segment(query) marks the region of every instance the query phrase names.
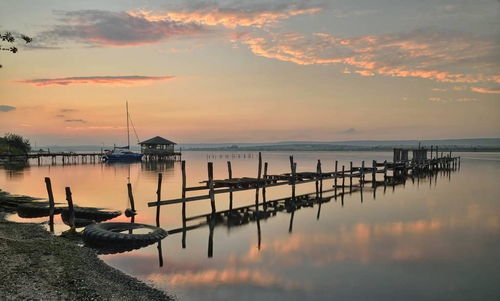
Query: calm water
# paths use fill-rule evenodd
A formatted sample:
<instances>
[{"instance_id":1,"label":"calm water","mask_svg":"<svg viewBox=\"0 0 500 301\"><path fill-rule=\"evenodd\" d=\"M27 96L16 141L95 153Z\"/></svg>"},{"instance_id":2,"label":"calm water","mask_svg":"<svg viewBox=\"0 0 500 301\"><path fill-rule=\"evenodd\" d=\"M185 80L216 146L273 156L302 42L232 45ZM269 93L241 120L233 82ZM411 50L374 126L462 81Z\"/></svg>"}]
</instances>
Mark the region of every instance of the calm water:
<instances>
[{"instance_id":1,"label":"calm water","mask_svg":"<svg viewBox=\"0 0 500 301\"><path fill-rule=\"evenodd\" d=\"M500 300L500 184L500 153L462 153L461 170L450 174L407 182L405 186L371 189L364 189L362 203L360 192L345 196L343 208L339 200L301 209L292 214L283 212L260 222L260 248L257 222L237 227L216 226L213 232L213 257L208 259L210 228L206 226L187 232L186 248L182 248L182 234L172 234L161 242L161 255L156 244L130 253L100 256L105 262L144 281L186 300L221 300L235 298L239 300L333 300L385 300L389 299L404 300ZM0 188L10 192L45 197L44 176L51 176L57 202L64 202L64 186L71 186L75 204L125 210L128 205L126 186L129 177L132 184L138 212L136 222L154 224L155 209L147 207L146 202L154 201L158 171L164 172L162 199L180 197L181 170L179 162L159 164L97 164L62 166L33 166L22 169L0 169ZM183 159L187 160L187 186L194 186L207 177L206 163L213 160L216 178L227 177L226 160L232 160L234 177L257 175L257 156L233 158L233 153L210 153L216 157L207 158L207 153L185 152ZM346 165L352 160L357 166L361 160L391 160L391 153L361 152L294 152L299 171L314 171L317 158L322 160L324 170L333 170L334 159ZM182 226L181 205L162 206L161 226L167 230ZM263 160L269 162L269 174L289 172L288 153L263 153ZM210 204L207 200L187 204L187 216L210 213ZM255 191L234 193L235 206L254 204ZM278 187L267 189L267 200L289 196L291 187ZM217 210L229 208L226 196L216 195ZM297 186L297 193L314 192L314 183ZM59 224L57 231L65 230L66 226ZM324 188L330 188L332 181L327 181ZM204 221L199 219L188 224L192 225ZM116 221L129 221L124 216ZM160 254L164 265L159 267ZM12 220L21 220L13 215Z\"/></svg>"}]
</instances>

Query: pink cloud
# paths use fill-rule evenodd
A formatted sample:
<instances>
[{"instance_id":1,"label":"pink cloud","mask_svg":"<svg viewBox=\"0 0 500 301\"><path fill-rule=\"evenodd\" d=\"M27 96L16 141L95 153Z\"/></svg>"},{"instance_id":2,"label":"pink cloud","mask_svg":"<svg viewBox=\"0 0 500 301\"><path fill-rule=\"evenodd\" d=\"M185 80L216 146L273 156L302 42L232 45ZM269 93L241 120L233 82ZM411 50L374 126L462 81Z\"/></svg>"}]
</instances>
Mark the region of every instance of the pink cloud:
<instances>
[{"instance_id":1,"label":"pink cloud","mask_svg":"<svg viewBox=\"0 0 500 301\"><path fill-rule=\"evenodd\" d=\"M234 41L248 46L251 51L256 55L302 65L324 65L341 64L350 71L365 76L380 75L394 77L410 77L427 79L439 82L452 83L478 83L489 82L500 83L500 75L496 74L496 63L494 59L494 53L498 51L498 46L493 41L469 36L462 34L455 34L424 31L414 31L409 33L387 34L375 36L347 37L337 36L325 33L317 33L309 35L298 33L269 33L261 35L245 34L236 37Z\"/></svg>"},{"instance_id":2,"label":"pink cloud","mask_svg":"<svg viewBox=\"0 0 500 301\"><path fill-rule=\"evenodd\" d=\"M488 94L500 94L500 90L499 88L491 89L484 88L478 87L471 87L471 91L479 93Z\"/></svg>"},{"instance_id":3,"label":"pink cloud","mask_svg":"<svg viewBox=\"0 0 500 301\"><path fill-rule=\"evenodd\" d=\"M180 22L169 19L161 20L146 19L144 15L137 14L133 14L126 12L116 12L96 10L81 10L68 12L62 11L57 12L61 24L54 26L51 30L43 32L36 37L37 42L54 44L58 42L75 41L93 45L106 46L135 46L159 43L176 36L197 36L205 32L205 29L199 24L187 22Z\"/></svg>"},{"instance_id":4,"label":"pink cloud","mask_svg":"<svg viewBox=\"0 0 500 301\"><path fill-rule=\"evenodd\" d=\"M187 9L179 11L168 11L159 13L155 12L142 10L138 11L131 11L127 13L136 17L145 19L151 22L155 22L174 21L184 23L193 23L214 26L223 26L228 28L245 27L261 27L278 23L284 19L299 15L316 13L321 11L321 7L317 6L313 7L306 7L293 4L272 8L274 7L266 8L262 7L238 8L221 7L213 5Z\"/></svg>"},{"instance_id":5,"label":"pink cloud","mask_svg":"<svg viewBox=\"0 0 500 301\"><path fill-rule=\"evenodd\" d=\"M146 76L95 76L75 77L53 78L44 78L23 80L15 83L30 84L36 86L57 86L80 85L107 85L111 86L120 85L127 85L146 84L154 82L170 80L174 78L173 76L160 76L156 77Z\"/></svg>"}]
</instances>

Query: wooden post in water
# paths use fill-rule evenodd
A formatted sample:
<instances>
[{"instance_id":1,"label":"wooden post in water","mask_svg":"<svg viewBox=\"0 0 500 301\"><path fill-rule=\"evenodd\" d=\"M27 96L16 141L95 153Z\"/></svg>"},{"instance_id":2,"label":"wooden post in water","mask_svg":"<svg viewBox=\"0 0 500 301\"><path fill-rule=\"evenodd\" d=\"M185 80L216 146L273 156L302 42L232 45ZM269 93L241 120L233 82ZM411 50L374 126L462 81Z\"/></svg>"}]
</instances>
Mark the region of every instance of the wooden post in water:
<instances>
[{"instance_id":1,"label":"wooden post in water","mask_svg":"<svg viewBox=\"0 0 500 301\"><path fill-rule=\"evenodd\" d=\"M345 167L346 166L342 165L342 194L344 194L345 180Z\"/></svg>"},{"instance_id":2,"label":"wooden post in water","mask_svg":"<svg viewBox=\"0 0 500 301\"><path fill-rule=\"evenodd\" d=\"M256 214L258 214L259 200L259 188L261 184L262 168L262 159L261 152L259 152L258 161L258 172L257 179L256 192L255 196Z\"/></svg>"},{"instance_id":3,"label":"wooden post in water","mask_svg":"<svg viewBox=\"0 0 500 301\"><path fill-rule=\"evenodd\" d=\"M263 201L263 206L264 210L267 210L266 195L267 176L268 172L268 162L265 162L264 165L264 173L263 175L264 183L262 191Z\"/></svg>"},{"instance_id":4,"label":"wooden post in water","mask_svg":"<svg viewBox=\"0 0 500 301\"><path fill-rule=\"evenodd\" d=\"M162 173L159 173L158 176L158 182L156 194L157 194L157 199L156 218L156 226L159 227L160 225L160 207L161 193L162 177Z\"/></svg>"},{"instance_id":5,"label":"wooden post in water","mask_svg":"<svg viewBox=\"0 0 500 301\"><path fill-rule=\"evenodd\" d=\"M350 167L349 172L350 170L349 183L349 190L350 194L352 191L353 171L353 163L351 160L350 165Z\"/></svg>"},{"instance_id":6,"label":"wooden post in water","mask_svg":"<svg viewBox=\"0 0 500 301\"><path fill-rule=\"evenodd\" d=\"M72 195L70 187L65 187L66 197L66 199L68 203L69 223L70 227L70 231L74 233L76 230L74 222L75 217L73 204Z\"/></svg>"},{"instance_id":7,"label":"wooden post in water","mask_svg":"<svg viewBox=\"0 0 500 301\"><path fill-rule=\"evenodd\" d=\"M372 167L372 187L376 188L376 178L377 168L377 164L376 160L373 160Z\"/></svg>"},{"instance_id":8,"label":"wooden post in water","mask_svg":"<svg viewBox=\"0 0 500 301\"><path fill-rule=\"evenodd\" d=\"M335 174L334 183L336 189L337 184L338 168L338 162L336 159L335 164Z\"/></svg>"},{"instance_id":9,"label":"wooden post in water","mask_svg":"<svg viewBox=\"0 0 500 301\"><path fill-rule=\"evenodd\" d=\"M208 162L208 180L209 194L211 205L212 214L212 218L214 218L215 217L216 209L214 191L213 172L213 164L212 162Z\"/></svg>"},{"instance_id":10,"label":"wooden post in water","mask_svg":"<svg viewBox=\"0 0 500 301\"><path fill-rule=\"evenodd\" d=\"M232 189L230 186L229 199L229 209L231 213L233 206L233 194ZM227 161L228 173L228 179L232 179L232 169L231 162L229 161Z\"/></svg>"},{"instance_id":11,"label":"wooden post in water","mask_svg":"<svg viewBox=\"0 0 500 301\"><path fill-rule=\"evenodd\" d=\"M185 162L183 159L181 162L182 182L182 189L181 193L182 203L182 220L183 230L181 244L182 248L185 249L186 247L186 200L185 202L186 194L186 169Z\"/></svg>"},{"instance_id":12,"label":"wooden post in water","mask_svg":"<svg viewBox=\"0 0 500 301\"><path fill-rule=\"evenodd\" d=\"M295 179L296 167L296 163L294 163L293 155L289 157L290 162L291 174L292 194L292 200L295 200Z\"/></svg>"},{"instance_id":13,"label":"wooden post in water","mask_svg":"<svg viewBox=\"0 0 500 301\"><path fill-rule=\"evenodd\" d=\"M136 214L135 205L132 189L132 187L131 183L127 183L128 196L129 198L132 214L131 217L131 223L134 223L135 221L135 212Z\"/></svg>"},{"instance_id":14,"label":"wooden post in water","mask_svg":"<svg viewBox=\"0 0 500 301\"><path fill-rule=\"evenodd\" d=\"M320 198L322 198L323 188L323 178L321 162L322 161L318 160L318 170L320 181Z\"/></svg>"},{"instance_id":15,"label":"wooden post in water","mask_svg":"<svg viewBox=\"0 0 500 301\"><path fill-rule=\"evenodd\" d=\"M361 185L359 186L363 187L364 186L365 176L365 162L363 159L362 164L360 177L361 183L360 181Z\"/></svg>"},{"instance_id":16,"label":"wooden post in water","mask_svg":"<svg viewBox=\"0 0 500 301\"><path fill-rule=\"evenodd\" d=\"M316 174L315 186L316 192L316 199L320 198L319 197L319 175L320 163L319 159L317 163Z\"/></svg>"},{"instance_id":17,"label":"wooden post in water","mask_svg":"<svg viewBox=\"0 0 500 301\"><path fill-rule=\"evenodd\" d=\"M45 177L46 188L47 190L49 202L49 222L50 232L54 233L54 200L52 188L51 183L51 181L49 177Z\"/></svg>"}]
</instances>

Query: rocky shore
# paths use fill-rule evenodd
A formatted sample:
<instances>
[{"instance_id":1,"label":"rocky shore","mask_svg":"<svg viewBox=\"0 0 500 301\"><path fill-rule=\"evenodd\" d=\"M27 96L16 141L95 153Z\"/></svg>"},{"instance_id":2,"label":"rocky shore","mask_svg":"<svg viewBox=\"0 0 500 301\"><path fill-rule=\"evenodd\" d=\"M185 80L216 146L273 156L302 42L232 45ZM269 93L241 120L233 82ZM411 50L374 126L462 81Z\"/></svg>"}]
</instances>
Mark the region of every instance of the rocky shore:
<instances>
[{"instance_id":1,"label":"rocky shore","mask_svg":"<svg viewBox=\"0 0 500 301\"><path fill-rule=\"evenodd\" d=\"M16 223L5 220L5 212L0 211L0 296L9 300L167 300L174 299L161 291L151 287L107 265L97 257L95 251L89 248L78 246L74 241L64 238L55 236L46 231L41 224L27 223Z\"/></svg>"}]
</instances>

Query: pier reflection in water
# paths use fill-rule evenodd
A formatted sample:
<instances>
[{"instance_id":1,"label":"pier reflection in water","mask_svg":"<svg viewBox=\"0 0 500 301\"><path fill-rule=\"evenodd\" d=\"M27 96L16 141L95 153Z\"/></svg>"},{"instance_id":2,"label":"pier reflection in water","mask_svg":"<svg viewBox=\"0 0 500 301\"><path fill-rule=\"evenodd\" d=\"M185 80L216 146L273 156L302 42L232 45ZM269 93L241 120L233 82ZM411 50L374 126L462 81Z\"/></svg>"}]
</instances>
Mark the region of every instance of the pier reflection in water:
<instances>
[{"instance_id":1,"label":"pier reflection in water","mask_svg":"<svg viewBox=\"0 0 500 301\"><path fill-rule=\"evenodd\" d=\"M365 299L433 299L440 295L445 299L497 299L500 293L496 283L497 273L500 268L500 187L497 183L500 173L500 154L463 153L460 171L410 178L402 185L380 185L374 190L368 185L361 190L356 186L350 194L349 179L335 193L330 191L333 180L325 181L322 198L330 198L322 202L314 202L311 207L305 203L288 212L286 208L267 217L258 216L241 225L229 223L223 214L221 219L189 219L211 213L210 200L186 204L186 221L182 217L182 204L162 207L160 225L167 230L182 229L176 234L171 234L160 243L132 252L100 256L110 265L175 294L181 299L194 300L247 299L271 300L282 299L298 300ZM6 191L44 197L46 193L43 178L49 175L52 179L56 201L64 201L63 188L71 185L75 203L87 206L97 206L123 210L128 205L127 188L128 167L94 164L74 166L32 166L24 169L22 177L11 178L5 173L0 173L0 187ZM146 169L140 164L130 165L130 181L133 187L137 210L136 222L155 225L155 208L147 208L147 202L155 201L158 172L163 172L162 199L181 198L182 175L180 162L175 162L172 168L162 170ZM362 160L390 161L393 153L359 152L306 152L293 154L299 171L312 171L316 169L317 159L321 159L323 170L333 170L335 161L349 169L350 160L358 167ZM227 178L226 154L208 159L205 153L185 152L188 186L194 186L207 178L207 161L214 161L214 178ZM288 153L263 153L270 174L290 172ZM234 178L256 174L256 153L253 158L231 159ZM233 192L233 209L248 206L255 208L255 191ZM290 197L290 186L266 188L266 204L277 199ZM315 199L315 182L296 186L296 197L312 192ZM217 196L217 211L230 210L230 196ZM122 215L117 221L130 221ZM260 206L264 196L260 191Z\"/></svg>"}]
</instances>

